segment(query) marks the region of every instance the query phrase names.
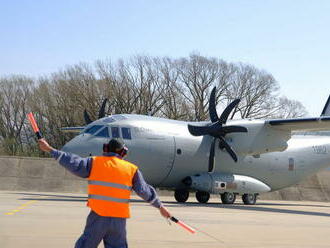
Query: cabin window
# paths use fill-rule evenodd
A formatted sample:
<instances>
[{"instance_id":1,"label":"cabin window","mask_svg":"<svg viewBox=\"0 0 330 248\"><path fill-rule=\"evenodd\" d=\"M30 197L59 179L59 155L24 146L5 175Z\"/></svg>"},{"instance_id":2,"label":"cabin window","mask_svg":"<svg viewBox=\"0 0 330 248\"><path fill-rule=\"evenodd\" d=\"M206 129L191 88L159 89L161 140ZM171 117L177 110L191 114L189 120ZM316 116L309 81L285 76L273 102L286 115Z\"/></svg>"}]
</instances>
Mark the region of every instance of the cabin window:
<instances>
[{"instance_id":1,"label":"cabin window","mask_svg":"<svg viewBox=\"0 0 330 248\"><path fill-rule=\"evenodd\" d=\"M119 128L117 127L111 127L111 133L113 138L119 138L120 136L119 132Z\"/></svg>"},{"instance_id":2,"label":"cabin window","mask_svg":"<svg viewBox=\"0 0 330 248\"><path fill-rule=\"evenodd\" d=\"M131 139L131 132L130 128L127 128L123 127L122 129L121 127L122 135L123 139Z\"/></svg>"},{"instance_id":3,"label":"cabin window","mask_svg":"<svg viewBox=\"0 0 330 248\"><path fill-rule=\"evenodd\" d=\"M93 134L103 127L102 125L95 125L93 126L92 126L86 129L84 133Z\"/></svg>"},{"instance_id":4,"label":"cabin window","mask_svg":"<svg viewBox=\"0 0 330 248\"><path fill-rule=\"evenodd\" d=\"M109 132L108 127L105 127L105 128L98 132L95 136L100 137L104 137L109 138L110 136L109 137Z\"/></svg>"}]
</instances>

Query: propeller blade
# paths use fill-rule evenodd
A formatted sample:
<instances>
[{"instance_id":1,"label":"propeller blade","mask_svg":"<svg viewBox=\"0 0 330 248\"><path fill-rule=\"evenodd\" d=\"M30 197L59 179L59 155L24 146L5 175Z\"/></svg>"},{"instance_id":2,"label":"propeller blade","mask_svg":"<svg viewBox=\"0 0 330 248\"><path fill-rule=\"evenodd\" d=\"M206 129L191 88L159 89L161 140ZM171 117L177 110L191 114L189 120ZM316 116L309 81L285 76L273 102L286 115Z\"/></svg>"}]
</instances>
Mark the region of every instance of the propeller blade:
<instances>
[{"instance_id":1,"label":"propeller blade","mask_svg":"<svg viewBox=\"0 0 330 248\"><path fill-rule=\"evenodd\" d=\"M214 165L215 161L214 160L215 152L215 148L216 138L213 138L213 139L210 150L208 169L208 172L213 172L214 170Z\"/></svg>"},{"instance_id":2,"label":"propeller blade","mask_svg":"<svg viewBox=\"0 0 330 248\"><path fill-rule=\"evenodd\" d=\"M219 146L220 146L224 148L229 154L236 163L238 161L237 156L236 154L228 143L221 137L218 138L220 139Z\"/></svg>"},{"instance_id":3,"label":"propeller blade","mask_svg":"<svg viewBox=\"0 0 330 248\"><path fill-rule=\"evenodd\" d=\"M188 129L191 134L195 136L209 135L214 136L214 134L218 133L219 130L221 130L221 123L220 125L219 121L208 126L195 126L188 124Z\"/></svg>"},{"instance_id":4,"label":"propeller blade","mask_svg":"<svg viewBox=\"0 0 330 248\"><path fill-rule=\"evenodd\" d=\"M199 136L209 134L209 131L208 126L195 126L188 124L188 129L191 135L192 134L194 136Z\"/></svg>"},{"instance_id":5,"label":"propeller blade","mask_svg":"<svg viewBox=\"0 0 330 248\"><path fill-rule=\"evenodd\" d=\"M216 96L215 98L216 92L216 87L214 87L211 92L209 102L209 112L210 118L212 122L217 122L219 120L216 109Z\"/></svg>"},{"instance_id":6,"label":"propeller blade","mask_svg":"<svg viewBox=\"0 0 330 248\"><path fill-rule=\"evenodd\" d=\"M102 103L101 107L99 111L99 116L98 117L99 119L105 117L105 107L108 99L106 98L105 98Z\"/></svg>"},{"instance_id":7,"label":"propeller blade","mask_svg":"<svg viewBox=\"0 0 330 248\"><path fill-rule=\"evenodd\" d=\"M240 101L240 99L236 99L228 105L222 113L220 117L220 120L219 120L221 124L222 124L226 123L227 119L228 119L229 115L233 109L237 106Z\"/></svg>"},{"instance_id":8,"label":"propeller blade","mask_svg":"<svg viewBox=\"0 0 330 248\"><path fill-rule=\"evenodd\" d=\"M91 120L89 115L86 110L85 108L84 113L84 115L85 123L88 124L92 122L92 120Z\"/></svg>"},{"instance_id":9,"label":"propeller blade","mask_svg":"<svg viewBox=\"0 0 330 248\"><path fill-rule=\"evenodd\" d=\"M221 130L224 134L238 132L248 132L247 128L242 126L237 126L231 125L233 126L223 126L221 129Z\"/></svg>"}]
</instances>

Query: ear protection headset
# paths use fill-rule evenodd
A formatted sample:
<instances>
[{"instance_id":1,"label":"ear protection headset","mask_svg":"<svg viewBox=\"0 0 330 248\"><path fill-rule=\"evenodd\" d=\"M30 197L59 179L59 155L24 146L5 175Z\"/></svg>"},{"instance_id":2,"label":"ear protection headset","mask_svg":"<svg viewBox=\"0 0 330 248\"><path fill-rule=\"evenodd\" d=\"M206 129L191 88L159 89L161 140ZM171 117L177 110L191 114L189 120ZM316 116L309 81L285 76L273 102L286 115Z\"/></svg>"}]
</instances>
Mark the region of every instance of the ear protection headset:
<instances>
[{"instance_id":1,"label":"ear protection headset","mask_svg":"<svg viewBox=\"0 0 330 248\"><path fill-rule=\"evenodd\" d=\"M124 145L124 146L121 150L119 154L121 157L122 157L126 156L128 152L128 148Z\"/></svg>"},{"instance_id":2,"label":"ear protection headset","mask_svg":"<svg viewBox=\"0 0 330 248\"><path fill-rule=\"evenodd\" d=\"M106 153L110 152L109 145L108 143L104 144L103 145L103 152Z\"/></svg>"},{"instance_id":3,"label":"ear protection headset","mask_svg":"<svg viewBox=\"0 0 330 248\"><path fill-rule=\"evenodd\" d=\"M116 151L115 152L120 155L122 157L126 156L128 152L128 149L124 143L123 146L121 149L116 149ZM103 145L103 152L105 153L114 152L114 151L111 151L110 148L110 144L108 143L104 144Z\"/></svg>"}]
</instances>

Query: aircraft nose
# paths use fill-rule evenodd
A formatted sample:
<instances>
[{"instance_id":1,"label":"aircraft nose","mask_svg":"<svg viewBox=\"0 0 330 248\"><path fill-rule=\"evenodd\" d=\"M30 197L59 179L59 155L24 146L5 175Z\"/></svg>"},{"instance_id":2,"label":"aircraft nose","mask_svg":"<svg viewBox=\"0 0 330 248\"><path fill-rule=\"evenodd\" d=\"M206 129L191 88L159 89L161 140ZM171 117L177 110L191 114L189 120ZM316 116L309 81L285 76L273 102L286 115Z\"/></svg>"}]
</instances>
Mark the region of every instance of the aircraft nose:
<instances>
[{"instance_id":1,"label":"aircraft nose","mask_svg":"<svg viewBox=\"0 0 330 248\"><path fill-rule=\"evenodd\" d=\"M104 142L102 143L99 139L95 139L93 136L79 135L78 135L67 143L62 147L62 151L68 152L79 155L79 156L83 157L101 155L102 153L102 146Z\"/></svg>"},{"instance_id":2,"label":"aircraft nose","mask_svg":"<svg viewBox=\"0 0 330 248\"><path fill-rule=\"evenodd\" d=\"M74 153L76 153L76 146L75 146L71 143L74 143L70 141L64 145L61 150L65 152Z\"/></svg>"},{"instance_id":3,"label":"aircraft nose","mask_svg":"<svg viewBox=\"0 0 330 248\"><path fill-rule=\"evenodd\" d=\"M86 154L82 154L82 152L87 149L84 149L85 143L80 136L77 136L71 140L64 145L61 150L67 152L77 154L81 156Z\"/></svg>"}]
</instances>

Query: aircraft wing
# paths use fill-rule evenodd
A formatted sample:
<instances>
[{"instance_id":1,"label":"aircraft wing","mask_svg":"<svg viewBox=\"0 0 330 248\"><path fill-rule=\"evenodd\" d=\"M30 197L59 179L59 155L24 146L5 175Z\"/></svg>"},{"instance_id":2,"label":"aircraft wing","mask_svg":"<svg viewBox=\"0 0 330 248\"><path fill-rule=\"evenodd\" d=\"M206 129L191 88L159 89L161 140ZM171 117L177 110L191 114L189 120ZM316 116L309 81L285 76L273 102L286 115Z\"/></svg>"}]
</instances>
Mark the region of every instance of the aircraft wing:
<instances>
[{"instance_id":1,"label":"aircraft wing","mask_svg":"<svg viewBox=\"0 0 330 248\"><path fill-rule=\"evenodd\" d=\"M84 128L85 130L85 126L81 126L83 127L65 127L61 128L62 133L63 132L70 133L78 133L82 131Z\"/></svg>"},{"instance_id":2,"label":"aircraft wing","mask_svg":"<svg viewBox=\"0 0 330 248\"><path fill-rule=\"evenodd\" d=\"M290 131L319 131L330 130L330 117L328 116L320 116L322 117L305 118L283 119L274 119L266 120L265 123L276 129Z\"/></svg>"}]
</instances>

